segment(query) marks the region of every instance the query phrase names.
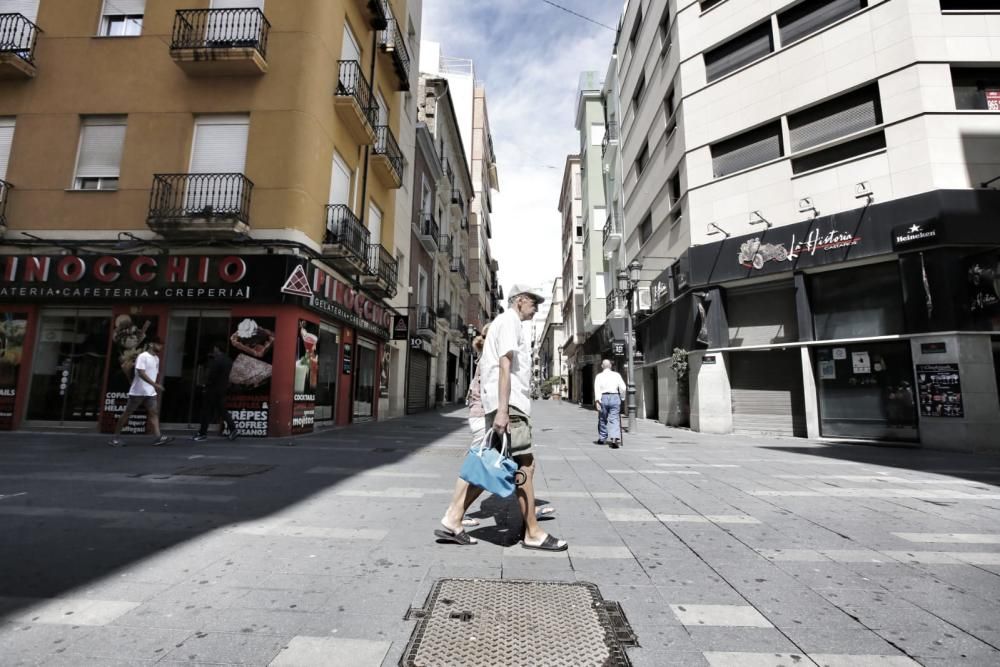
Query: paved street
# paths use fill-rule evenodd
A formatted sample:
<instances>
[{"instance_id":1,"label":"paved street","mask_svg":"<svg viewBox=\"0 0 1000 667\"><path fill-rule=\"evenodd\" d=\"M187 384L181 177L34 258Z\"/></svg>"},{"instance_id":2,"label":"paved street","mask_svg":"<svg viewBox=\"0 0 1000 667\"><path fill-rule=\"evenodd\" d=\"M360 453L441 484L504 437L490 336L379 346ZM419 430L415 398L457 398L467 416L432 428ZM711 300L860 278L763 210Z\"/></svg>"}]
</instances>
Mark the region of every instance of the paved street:
<instances>
[{"instance_id":1,"label":"paved street","mask_svg":"<svg viewBox=\"0 0 1000 667\"><path fill-rule=\"evenodd\" d=\"M518 520L510 502L487 497L473 514L481 520L475 547L438 544L433 537L468 441L462 411L424 415L283 440L191 443L155 449L133 438L128 449L112 450L101 436L10 434L0 436L0 661L5 665L141 665L206 664L390 666L400 663L416 621L402 619L410 607L422 607L434 582L445 577L583 581L597 584L605 599L620 602L640 644L627 652L634 665L872 665L1000 665L1000 459L937 452L692 433L645 422L618 452L594 445L594 414L572 405L536 401L539 497L557 509L544 527L572 544L568 552L542 555L517 546ZM240 477L205 475L205 466L225 466ZM519 664L545 664L516 655Z\"/></svg>"}]
</instances>

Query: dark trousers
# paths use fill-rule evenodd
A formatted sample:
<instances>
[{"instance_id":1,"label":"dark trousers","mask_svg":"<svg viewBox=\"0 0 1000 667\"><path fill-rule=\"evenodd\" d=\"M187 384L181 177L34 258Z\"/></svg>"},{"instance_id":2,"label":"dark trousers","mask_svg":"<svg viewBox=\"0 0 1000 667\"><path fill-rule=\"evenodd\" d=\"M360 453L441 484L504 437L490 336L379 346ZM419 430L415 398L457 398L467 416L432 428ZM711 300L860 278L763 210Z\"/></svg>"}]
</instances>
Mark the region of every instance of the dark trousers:
<instances>
[{"instance_id":1,"label":"dark trousers","mask_svg":"<svg viewBox=\"0 0 1000 667\"><path fill-rule=\"evenodd\" d=\"M225 406L225 402L226 396L225 392L215 391L206 388L202 393L201 420L199 431L199 435L208 435L208 428L210 423L218 423L220 418L225 421L226 427L230 433L236 429L235 423Z\"/></svg>"}]
</instances>

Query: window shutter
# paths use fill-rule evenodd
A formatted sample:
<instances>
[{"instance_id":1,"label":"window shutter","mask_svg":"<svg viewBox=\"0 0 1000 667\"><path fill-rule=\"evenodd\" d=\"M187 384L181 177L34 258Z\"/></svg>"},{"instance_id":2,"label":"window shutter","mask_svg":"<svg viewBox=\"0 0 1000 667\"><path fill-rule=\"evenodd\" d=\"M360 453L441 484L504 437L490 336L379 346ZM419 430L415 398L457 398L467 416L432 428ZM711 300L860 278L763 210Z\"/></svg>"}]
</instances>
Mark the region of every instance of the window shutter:
<instances>
[{"instance_id":1,"label":"window shutter","mask_svg":"<svg viewBox=\"0 0 1000 667\"><path fill-rule=\"evenodd\" d=\"M877 90L877 86L870 86L789 116L789 124L791 149L793 153L878 125L881 121Z\"/></svg>"},{"instance_id":2,"label":"window shutter","mask_svg":"<svg viewBox=\"0 0 1000 667\"><path fill-rule=\"evenodd\" d=\"M194 145L191 158L190 173L243 173L245 168L249 120L245 117L199 119L196 123Z\"/></svg>"},{"instance_id":3,"label":"window shutter","mask_svg":"<svg viewBox=\"0 0 1000 667\"><path fill-rule=\"evenodd\" d=\"M102 16L129 16L144 15L146 0L105 0Z\"/></svg>"},{"instance_id":4,"label":"window shutter","mask_svg":"<svg viewBox=\"0 0 1000 667\"><path fill-rule=\"evenodd\" d=\"M0 119L0 180L5 180L7 171L15 126L13 121Z\"/></svg>"},{"instance_id":5,"label":"window shutter","mask_svg":"<svg viewBox=\"0 0 1000 667\"><path fill-rule=\"evenodd\" d=\"M771 27L769 21L751 29L704 53L707 81L712 81L751 62L768 54L773 50Z\"/></svg>"},{"instance_id":6,"label":"window shutter","mask_svg":"<svg viewBox=\"0 0 1000 667\"><path fill-rule=\"evenodd\" d=\"M854 12L864 8L867 4L865 0L808 0L778 15L779 32L782 45L787 45L819 30Z\"/></svg>"},{"instance_id":7,"label":"window shutter","mask_svg":"<svg viewBox=\"0 0 1000 667\"><path fill-rule=\"evenodd\" d=\"M21 14L34 23L37 19L38 0L0 0L0 14L11 13Z\"/></svg>"},{"instance_id":8,"label":"window shutter","mask_svg":"<svg viewBox=\"0 0 1000 667\"><path fill-rule=\"evenodd\" d=\"M782 153L780 123L770 124L724 141L711 147L714 176L717 178L781 157Z\"/></svg>"},{"instance_id":9,"label":"window shutter","mask_svg":"<svg viewBox=\"0 0 1000 667\"><path fill-rule=\"evenodd\" d=\"M125 119L120 120L85 120L82 131L76 178L118 178L126 128Z\"/></svg>"}]
</instances>

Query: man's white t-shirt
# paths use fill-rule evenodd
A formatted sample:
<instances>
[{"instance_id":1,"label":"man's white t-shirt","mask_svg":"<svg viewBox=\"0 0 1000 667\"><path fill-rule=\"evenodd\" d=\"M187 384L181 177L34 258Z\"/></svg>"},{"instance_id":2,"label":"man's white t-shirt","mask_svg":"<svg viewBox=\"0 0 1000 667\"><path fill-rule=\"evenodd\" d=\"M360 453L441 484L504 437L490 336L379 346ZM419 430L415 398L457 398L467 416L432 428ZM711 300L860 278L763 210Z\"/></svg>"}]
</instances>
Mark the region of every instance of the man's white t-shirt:
<instances>
[{"instance_id":1,"label":"man's white t-shirt","mask_svg":"<svg viewBox=\"0 0 1000 667\"><path fill-rule=\"evenodd\" d=\"M157 356L147 351L143 351L136 360L135 369L135 375L129 391L129 396L156 396L156 391L154 386L146 382L139 376L138 371L143 370L148 377L155 383L158 377L159 361Z\"/></svg>"},{"instance_id":2,"label":"man's white t-shirt","mask_svg":"<svg viewBox=\"0 0 1000 667\"><path fill-rule=\"evenodd\" d=\"M509 352L513 352L511 367L511 382L509 406L519 408L525 415L530 415L531 403L530 394L531 372L532 367L530 342L524 332L521 319L515 309L509 308L492 322L488 332L480 362L481 396L484 412L488 414L498 410L499 402L499 359Z\"/></svg>"},{"instance_id":3,"label":"man's white t-shirt","mask_svg":"<svg viewBox=\"0 0 1000 667\"><path fill-rule=\"evenodd\" d=\"M600 400L602 395L608 393L621 395L625 393L627 389L624 381L620 374L610 369L605 369L595 377L594 390L595 400Z\"/></svg>"}]
</instances>

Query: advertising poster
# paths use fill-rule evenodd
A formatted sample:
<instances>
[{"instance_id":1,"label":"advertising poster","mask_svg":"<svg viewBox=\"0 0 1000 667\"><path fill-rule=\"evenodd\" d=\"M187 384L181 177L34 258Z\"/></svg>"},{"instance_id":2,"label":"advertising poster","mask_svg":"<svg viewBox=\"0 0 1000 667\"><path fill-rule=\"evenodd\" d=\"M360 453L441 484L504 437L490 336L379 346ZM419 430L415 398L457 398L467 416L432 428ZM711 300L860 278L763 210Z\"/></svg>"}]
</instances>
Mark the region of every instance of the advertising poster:
<instances>
[{"instance_id":1,"label":"advertising poster","mask_svg":"<svg viewBox=\"0 0 1000 667\"><path fill-rule=\"evenodd\" d=\"M230 320L230 355L233 359L233 366L230 375L230 388L225 406L230 412L242 437L266 437L268 433L269 409L272 375L273 348L275 341L275 318L243 318L235 317Z\"/></svg>"},{"instance_id":2,"label":"advertising poster","mask_svg":"<svg viewBox=\"0 0 1000 667\"><path fill-rule=\"evenodd\" d=\"M852 352L851 354L853 374L871 374L871 360L868 352Z\"/></svg>"},{"instance_id":3,"label":"advertising poster","mask_svg":"<svg viewBox=\"0 0 1000 667\"><path fill-rule=\"evenodd\" d=\"M23 346L28 317L26 313L1 312L0 317L0 430L11 430L13 426L13 418L17 384L23 351Z\"/></svg>"},{"instance_id":4,"label":"advertising poster","mask_svg":"<svg viewBox=\"0 0 1000 667\"><path fill-rule=\"evenodd\" d=\"M390 370L390 348L388 344L383 345L383 351L380 372L380 385L379 394L380 398L388 398L389 394Z\"/></svg>"},{"instance_id":5,"label":"advertising poster","mask_svg":"<svg viewBox=\"0 0 1000 667\"><path fill-rule=\"evenodd\" d=\"M140 312L118 314L111 319L111 346L105 397L101 420L101 431L108 433L113 432L116 422L125 410L130 389L135 377L135 361L146 348L147 338L156 334L158 323L158 316L143 316ZM147 415L144 409L140 409L131 415L121 433L128 434L144 434L146 430ZM160 378L156 378L158 382L162 382L162 358Z\"/></svg>"},{"instance_id":6,"label":"advertising poster","mask_svg":"<svg viewBox=\"0 0 1000 667\"><path fill-rule=\"evenodd\" d=\"M820 379L825 380L836 380L836 368L835 361L831 360L819 360L819 371Z\"/></svg>"},{"instance_id":7,"label":"advertising poster","mask_svg":"<svg viewBox=\"0 0 1000 667\"><path fill-rule=\"evenodd\" d=\"M294 372L293 401L292 434L312 433L315 420L315 404L319 370L319 325L311 322L299 319L296 361Z\"/></svg>"},{"instance_id":8,"label":"advertising poster","mask_svg":"<svg viewBox=\"0 0 1000 667\"><path fill-rule=\"evenodd\" d=\"M941 417L960 418L964 417L959 368L958 364L916 365L921 416L930 417Z\"/></svg>"}]
</instances>

